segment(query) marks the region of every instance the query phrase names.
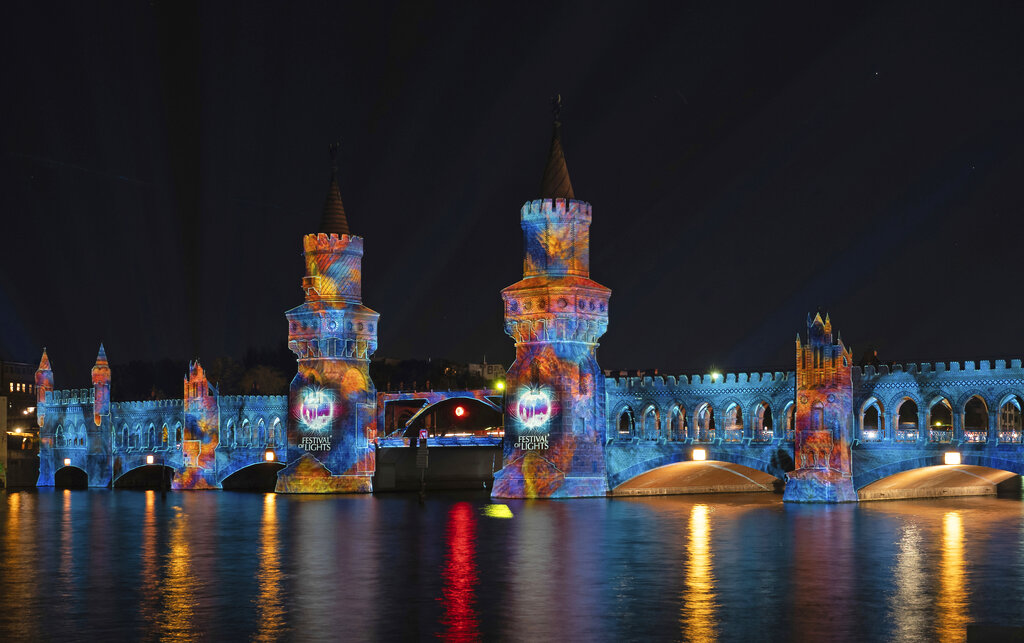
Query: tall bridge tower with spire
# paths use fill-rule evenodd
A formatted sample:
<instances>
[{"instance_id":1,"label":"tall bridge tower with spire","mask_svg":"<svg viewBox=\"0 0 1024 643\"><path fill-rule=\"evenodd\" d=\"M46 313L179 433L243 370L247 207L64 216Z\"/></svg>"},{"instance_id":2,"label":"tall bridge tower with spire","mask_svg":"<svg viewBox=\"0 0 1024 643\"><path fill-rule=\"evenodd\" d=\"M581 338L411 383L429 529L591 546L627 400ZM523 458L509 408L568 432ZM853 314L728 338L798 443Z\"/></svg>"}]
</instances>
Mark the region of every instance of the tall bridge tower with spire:
<instances>
[{"instance_id":1,"label":"tall bridge tower with spire","mask_svg":"<svg viewBox=\"0 0 1024 643\"><path fill-rule=\"evenodd\" d=\"M371 492L375 463L374 453L376 392L369 375L370 358L376 348L378 313L364 306L361 297L361 261L363 254L363 238L351 234L337 181L337 168L333 163L338 147L331 145L332 174L318 233L306 235L303 240L306 274L301 283L306 297L303 304L287 312L289 349L297 356L298 370L289 388L287 430L287 465L278 475L276 491L298 493Z\"/></svg>"},{"instance_id":2,"label":"tall bridge tower with spire","mask_svg":"<svg viewBox=\"0 0 1024 643\"><path fill-rule=\"evenodd\" d=\"M605 379L597 361L598 340L606 330L610 290L589 278L589 250L590 204L575 198L561 143L560 98L554 100L554 128L547 162L541 183L540 198L526 203L520 212L524 239L524 279L504 289L505 330L515 341L516 359L507 373L502 471L496 473L492 493L496 497L565 497L604 496L608 490L605 456Z\"/></svg>"}]
</instances>

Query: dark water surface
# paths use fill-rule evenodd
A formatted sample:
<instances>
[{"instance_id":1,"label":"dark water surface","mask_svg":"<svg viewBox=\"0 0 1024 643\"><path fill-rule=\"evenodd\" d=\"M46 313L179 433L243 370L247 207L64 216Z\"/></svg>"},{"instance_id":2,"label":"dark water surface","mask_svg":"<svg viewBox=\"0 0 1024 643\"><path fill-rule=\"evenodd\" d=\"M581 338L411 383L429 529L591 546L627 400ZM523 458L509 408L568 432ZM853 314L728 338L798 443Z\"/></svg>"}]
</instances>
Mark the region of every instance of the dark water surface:
<instances>
[{"instance_id":1,"label":"dark water surface","mask_svg":"<svg viewBox=\"0 0 1024 643\"><path fill-rule=\"evenodd\" d=\"M410 495L312 497L229 492L33 491L0 494L0 640L396 640L438 636L464 640L930 640L963 640L969 624L1024 626L1024 501L991 497L818 506L785 506L778 495L756 494L491 503L485 494L431 495L423 506Z\"/></svg>"}]
</instances>

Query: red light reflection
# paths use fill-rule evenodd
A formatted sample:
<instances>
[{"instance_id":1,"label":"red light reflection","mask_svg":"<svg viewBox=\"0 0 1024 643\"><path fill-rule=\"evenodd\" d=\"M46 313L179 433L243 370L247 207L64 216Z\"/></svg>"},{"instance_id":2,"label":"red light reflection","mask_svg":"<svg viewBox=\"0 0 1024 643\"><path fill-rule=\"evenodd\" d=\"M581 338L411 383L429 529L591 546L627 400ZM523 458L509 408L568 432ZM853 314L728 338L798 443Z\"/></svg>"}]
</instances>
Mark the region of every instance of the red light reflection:
<instances>
[{"instance_id":1,"label":"red light reflection","mask_svg":"<svg viewBox=\"0 0 1024 643\"><path fill-rule=\"evenodd\" d=\"M453 641L467 641L480 639L478 616L474 608L475 598L475 586L477 582L477 567L475 561L475 542L476 518L471 503L461 502L454 505L449 512L446 530L447 546L446 563L443 575L443 598L445 605L445 613L442 621L446 629L441 635L444 640Z\"/></svg>"}]
</instances>

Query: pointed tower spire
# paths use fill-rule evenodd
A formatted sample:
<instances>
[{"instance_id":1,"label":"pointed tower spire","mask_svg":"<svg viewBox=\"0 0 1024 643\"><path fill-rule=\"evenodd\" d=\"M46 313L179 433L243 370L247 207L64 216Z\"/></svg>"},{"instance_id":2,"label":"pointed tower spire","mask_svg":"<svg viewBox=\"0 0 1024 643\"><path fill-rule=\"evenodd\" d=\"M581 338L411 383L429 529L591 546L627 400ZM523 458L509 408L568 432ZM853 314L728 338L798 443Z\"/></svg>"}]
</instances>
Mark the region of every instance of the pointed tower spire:
<instances>
[{"instance_id":1,"label":"pointed tower spire","mask_svg":"<svg viewBox=\"0 0 1024 643\"><path fill-rule=\"evenodd\" d=\"M326 234L346 235L350 234L347 218L341 198L339 186L337 180L337 167L336 158L340 143L331 143L329 149L332 163L331 178L318 232Z\"/></svg>"},{"instance_id":2,"label":"pointed tower spire","mask_svg":"<svg viewBox=\"0 0 1024 643\"><path fill-rule=\"evenodd\" d=\"M108 360L103 343L101 342L96 360L96 365L108 365Z\"/></svg>"},{"instance_id":3,"label":"pointed tower spire","mask_svg":"<svg viewBox=\"0 0 1024 643\"><path fill-rule=\"evenodd\" d=\"M47 354L45 346L39 366L37 370L42 371L50 371L51 369L50 363Z\"/></svg>"},{"instance_id":4,"label":"pointed tower spire","mask_svg":"<svg viewBox=\"0 0 1024 643\"><path fill-rule=\"evenodd\" d=\"M575 199L561 143L561 125L559 117L561 108L561 95L556 95L552 100L552 109L554 118L552 139L547 162L541 184L540 198L545 199L554 198Z\"/></svg>"}]
</instances>

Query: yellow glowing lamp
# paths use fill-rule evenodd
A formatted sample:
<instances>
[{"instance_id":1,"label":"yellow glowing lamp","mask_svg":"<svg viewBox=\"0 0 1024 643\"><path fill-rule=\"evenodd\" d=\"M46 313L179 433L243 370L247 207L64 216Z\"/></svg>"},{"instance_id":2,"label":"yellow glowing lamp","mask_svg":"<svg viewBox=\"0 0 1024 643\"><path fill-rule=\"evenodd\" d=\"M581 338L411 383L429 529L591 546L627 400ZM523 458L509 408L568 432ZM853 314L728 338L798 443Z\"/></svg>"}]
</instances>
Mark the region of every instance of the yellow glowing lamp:
<instances>
[{"instance_id":1,"label":"yellow glowing lamp","mask_svg":"<svg viewBox=\"0 0 1024 643\"><path fill-rule=\"evenodd\" d=\"M22 428L15 428L15 433L18 434L22 433Z\"/></svg>"},{"instance_id":2,"label":"yellow glowing lamp","mask_svg":"<svg viewBox=\"0 0 1024 643\"><path fill-rule=\"evenodd\" d=\"M957 465L961 464L961 454L958 452L951 452L953 451L944 453L944 461L946 465Z\"/></svg>"},{"instance_id":3,"label":"yellow glowing lamp","mask_svg":"<svg viewBox=\"0 0 1024 643\"><path fill-rule=\"evenodd\" d=\"M501 391L505 389L505 382L503 381L498 381L495 386L497 390Z\"/></svg>"},{"instance_id":4,"label":"yellow glowing lamp","mask_svg":"<svg viewBox=\"0 0 1024 643\"><path fill-rule=\"evenodd\" d=\"M154 456L152 455L147 455L146 458L146 465L150 465L154 464Z\"/></svg>"},{"instance_id":5,"label":"yellow glowing lamp","mask_svg":"<svg viewBox=\"0 0 1024 643\"><path fill-rule=\"evenodd\" d=\"M712 380L713 381L717 381L718 377L719 379L720 373L718 372L713 372L711 373L710 373Z\"/></svg>"},{"instance_id":6,"label":"yellow glowing lamp","mask_svg":"<svg viewBox=\"0 0 1024 643\"><path fill-rule=\"evenodd\" d=\"M71 459L69 458L65 458L64 461L64 466L70 466L71 464Z\"/></svg>"},{"instance_id":7,"label":"yellow glowing lamp","mask_svg":"<svg viewBox=\"0 0 1024 643\"><path fill-rule=\"evenodd\" d=\"M692 461L706 461L706 450L702 448L697 448L692 450Z\"/></svg>"},{"instance_id":8,"label":"yellow glowing lamp","mask_svg":"<svg viewBox=\"0 0 1024 643\"><path fill-rule=\"evenodd\" d=\"M275 461L275 456L276 458L274 451L269 449L265 451L265 461L267 462L271 462Z\"/></svg>"}]
</instances>

